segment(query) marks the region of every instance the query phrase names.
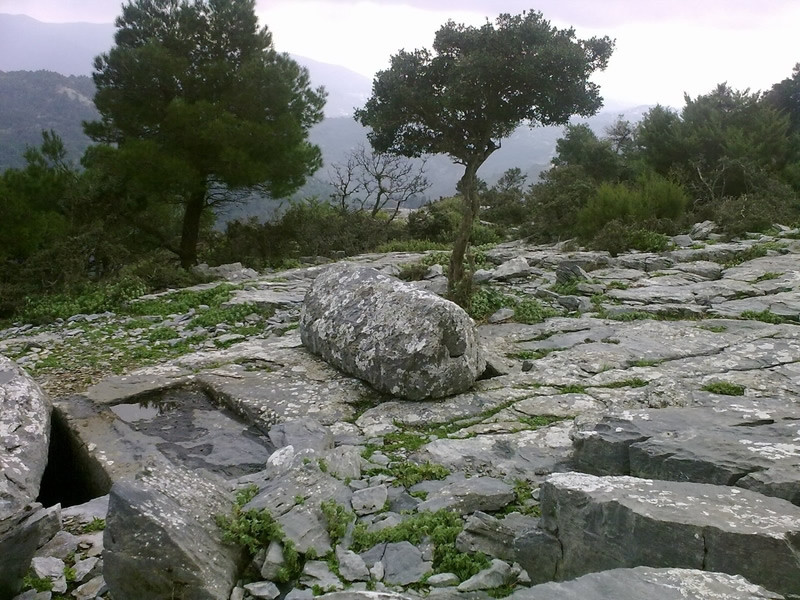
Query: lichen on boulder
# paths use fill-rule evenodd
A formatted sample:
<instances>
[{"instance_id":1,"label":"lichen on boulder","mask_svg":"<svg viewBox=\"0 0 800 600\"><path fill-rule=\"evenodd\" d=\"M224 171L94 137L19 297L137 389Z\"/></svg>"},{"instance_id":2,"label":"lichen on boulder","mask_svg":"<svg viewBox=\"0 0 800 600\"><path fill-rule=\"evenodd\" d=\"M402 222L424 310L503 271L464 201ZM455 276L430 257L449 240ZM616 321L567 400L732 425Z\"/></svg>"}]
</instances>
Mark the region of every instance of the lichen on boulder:
<instances>
[{"instance_id":1,"label":"lichen on boulder","mask_svg":"<svg viewBox=\"0 0 800 600\"><path fill-rule=\"evenodd\" d=\"M485 363L479 352L474 323L465 311L452 302L371 269L345 264L337 264L327 269L317 277L306 295L300 323L300 333L303 344L312 352L343 371L369 383L378 390L409 400L421 400L441 397L467 391L483 371Z\"/></svg>"}]
</instances>

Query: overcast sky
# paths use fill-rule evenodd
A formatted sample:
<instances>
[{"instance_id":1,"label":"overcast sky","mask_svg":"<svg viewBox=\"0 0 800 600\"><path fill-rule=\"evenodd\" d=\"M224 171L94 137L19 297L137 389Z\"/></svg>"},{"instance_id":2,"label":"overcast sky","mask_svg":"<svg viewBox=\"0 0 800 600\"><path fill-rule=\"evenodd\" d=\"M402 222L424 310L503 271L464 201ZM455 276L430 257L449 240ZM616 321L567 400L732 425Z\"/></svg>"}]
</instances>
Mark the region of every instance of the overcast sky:
<instances>
[{"instance_id":1,"label":"overcast sky","mask_svg":"<svg viewBox=\"0 0 800 600\"><path fill-rule=\"evenodd\" d=\"M612 106L659 103L682 107L684 91L693 96L709 92L716 84L725 81L737 89L762 90L789 76L795 63L800 62L800 0L476 0L257 0L257 11L262 22L272 30L277 49L325 62L342 65L370 77L375 71L388 66L389 57L399 49L430 47L437 28L449 19L478 26L501 12L516 13L531 8L541 11L556 27L574 26L580 38L606 34L616 39L616 50L606 71L596 77L604 96ZM0 0L0 13L25 14L47 22L111 22L118 13L121 0Z\"/></svg>"}]
</instances>

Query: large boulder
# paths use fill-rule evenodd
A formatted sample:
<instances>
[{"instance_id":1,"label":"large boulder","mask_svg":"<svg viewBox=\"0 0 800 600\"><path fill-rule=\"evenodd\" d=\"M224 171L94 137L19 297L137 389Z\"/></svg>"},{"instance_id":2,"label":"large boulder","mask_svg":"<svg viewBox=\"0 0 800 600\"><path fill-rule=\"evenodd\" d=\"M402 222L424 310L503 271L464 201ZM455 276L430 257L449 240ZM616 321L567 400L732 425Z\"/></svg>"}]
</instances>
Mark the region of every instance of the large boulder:
<instances>
[{"instance_id":1,"label":"large boulder","mask_svg":"<svg viewBox=\"0 0 800 600\"><path fill-rule=\"evenodd\" d=\"M49 401L41 389L24 371L8 358L0 356L0 519L36 499L48 458L51 406Z\"/></svg>"},{"instance_id":2,"label":"large boulder","mask_svg":"<svg viewBox=\"0 0 800 600\"><path fill-rule=\"evenodd\" d=\"M42 478L47 464L50 432L51 405L41 388L20 368L11 360L0 355L0 598L11 597L20 589L23 577L37 548L41 532L47 529L52 514L33 501L38 497Z\"/></svg>"},{"instance_id":3,"label":"large boulder","mask_svg":"<svg viewBox=\"0 0 800 600\"><path fill-rule=\"evenodd\" d=\"M485 363L479 352L474 324L468 315L457 305L429 292L421 290L372 269L343 264L337 264L327 269L317 277L306 296L300 323L301 340L308 349L349 374L366 381L379 390L411 400L441 397L462 392L470 388L484 369Z\"/></svg>"},{"instance_id":4,"label":"large boulder","mask_svg":"<svg viewBox=\"0 0 800 600\"><path fill-rule=\"evenodd\" d=\"M541 486L542 529L558 537L563 554L557 565L556 579L568 579L601 570L639 566L696 569L739 575L774 592L788 594L800 589L800 508L782 499L767 496L745 489L697 483L660 481L622 476L600 477L578 473L560 473L549 476Z\"/></svg>"}]
</instances>

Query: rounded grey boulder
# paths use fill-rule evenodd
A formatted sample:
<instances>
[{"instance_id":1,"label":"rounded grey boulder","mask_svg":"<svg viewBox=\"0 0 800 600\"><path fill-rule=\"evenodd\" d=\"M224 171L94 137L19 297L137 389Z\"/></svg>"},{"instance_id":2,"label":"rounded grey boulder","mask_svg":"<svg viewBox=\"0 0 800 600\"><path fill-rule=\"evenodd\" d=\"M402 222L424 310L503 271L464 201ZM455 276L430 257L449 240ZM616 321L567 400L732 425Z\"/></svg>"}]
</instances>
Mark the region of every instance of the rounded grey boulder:
<instances>
[{"instance_id":1,"label":"rounded grey boulder","mask_svg":"<svg viewBox=\"0 0 800 600\"><path fill-rule=\"evenodd\" d=\"M371 269L344 264L336 264L322 272L313 283L306 296L300 322L301 341L309 350L343 371L368 382L378 390L410 400L421 400L441 397L462 392L470 388L486 366L479 352L474 323L465 311L452 302Z\"/></svg>"}]
</instances>

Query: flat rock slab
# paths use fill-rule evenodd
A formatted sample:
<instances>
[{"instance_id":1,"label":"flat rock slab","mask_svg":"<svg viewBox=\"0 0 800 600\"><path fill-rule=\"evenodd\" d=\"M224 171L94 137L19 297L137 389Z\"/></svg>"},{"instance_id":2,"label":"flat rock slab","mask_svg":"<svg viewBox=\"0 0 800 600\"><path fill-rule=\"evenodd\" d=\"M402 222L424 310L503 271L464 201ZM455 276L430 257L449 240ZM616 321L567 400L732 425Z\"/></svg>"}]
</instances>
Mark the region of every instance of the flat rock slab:
<instances>
[{"instance_id":1,"label":"flat rock slab","mask_svg":"<svg viewBox=\"0 0 800 600\"><path fill-rule=\"evenodd\" d=\"M223 542L221 532L214 521L215 515L228 514L233 500L222 482L208 473L203 477L185 469L162 464L153 465L136 480L119 480L111 489L108 516L104 533L104 573L107 585L113 596L122 600L135 598L170 599L176 596L201 600L223 600L228 597L243 563L243 556L239 548Z\"/></svg>"},{"instance_id":2,"label":"flat rock slab","mask_svg":"<svg viewBox=\"0 0 800 600\"><path fill-rule=\"evenodd\" d=\"M741 575L753 582L780 593L794 593L800 589L800 509L787 501L736 488L703 484L670 482L626 477L600 477L579 473L560 473L549 476L541 486L542 528L558 537L563 553L557 568L557 579L568 579L591 572L623 567L641 566L690 568Z\"/></svg>"},{"instance_id":3,"label":"flat rock slab","mask_svg":"<svg viewBox=\"0 0 800 600\"><path fill-rule=\"evenodd\" d=\"M579 430L575 435L574 464L582 471L600 475L630 475L646 478L739 486L800 504L800 445L798 437L800 410L792 405L779 408L755 401L745 400L713 408L672 408L657 410L628 411L605 417L596 424Z\"/></svg>"},{"instance_id":4,"label":"flat rock slab","mask_svg":"<svg viewBox=\"0 0 800 600\"><path fill-rule=\"evenodd\" d=\"M637 567L630 569L615 569L586 575L570 581L545 583L514 592L509 598L516 600L643 600L651 598L661 600L780 600L784 597L749 582L741 576L713 573L690 569L657 569L646 567Z\"/></svg>"},{"instance_id":5,"label":"flat rock slab","mask_svg":"<svg viewBox=\"0 0 800 600\"><path fill-rule=\"evenodd\" d=\"M465 311L453 303L372 269L339 263L327 269L317 277L305 298L300 324L300 334L304 345L329 363L387 393L411 400L440 397L462 392L470 388L483 370L485 363L479 353L474 324Z\"/></svg>"},{"instance_id":6,"label":"flat rock slab","mask_svg":"<svg viewBox=\"0 0 800 600\"><path fill-rule=\"evenodd\" d=\"M493 511L501 509L515 499L513 488L508 484L498 479L490 477L476 477L466 478L462 475L451 475L443 481L441 486L429 493L427 499L417 506L417 510L434 512L445 509L463 514L470 514L476 511Z\"/></svg>"}]
</instances>

